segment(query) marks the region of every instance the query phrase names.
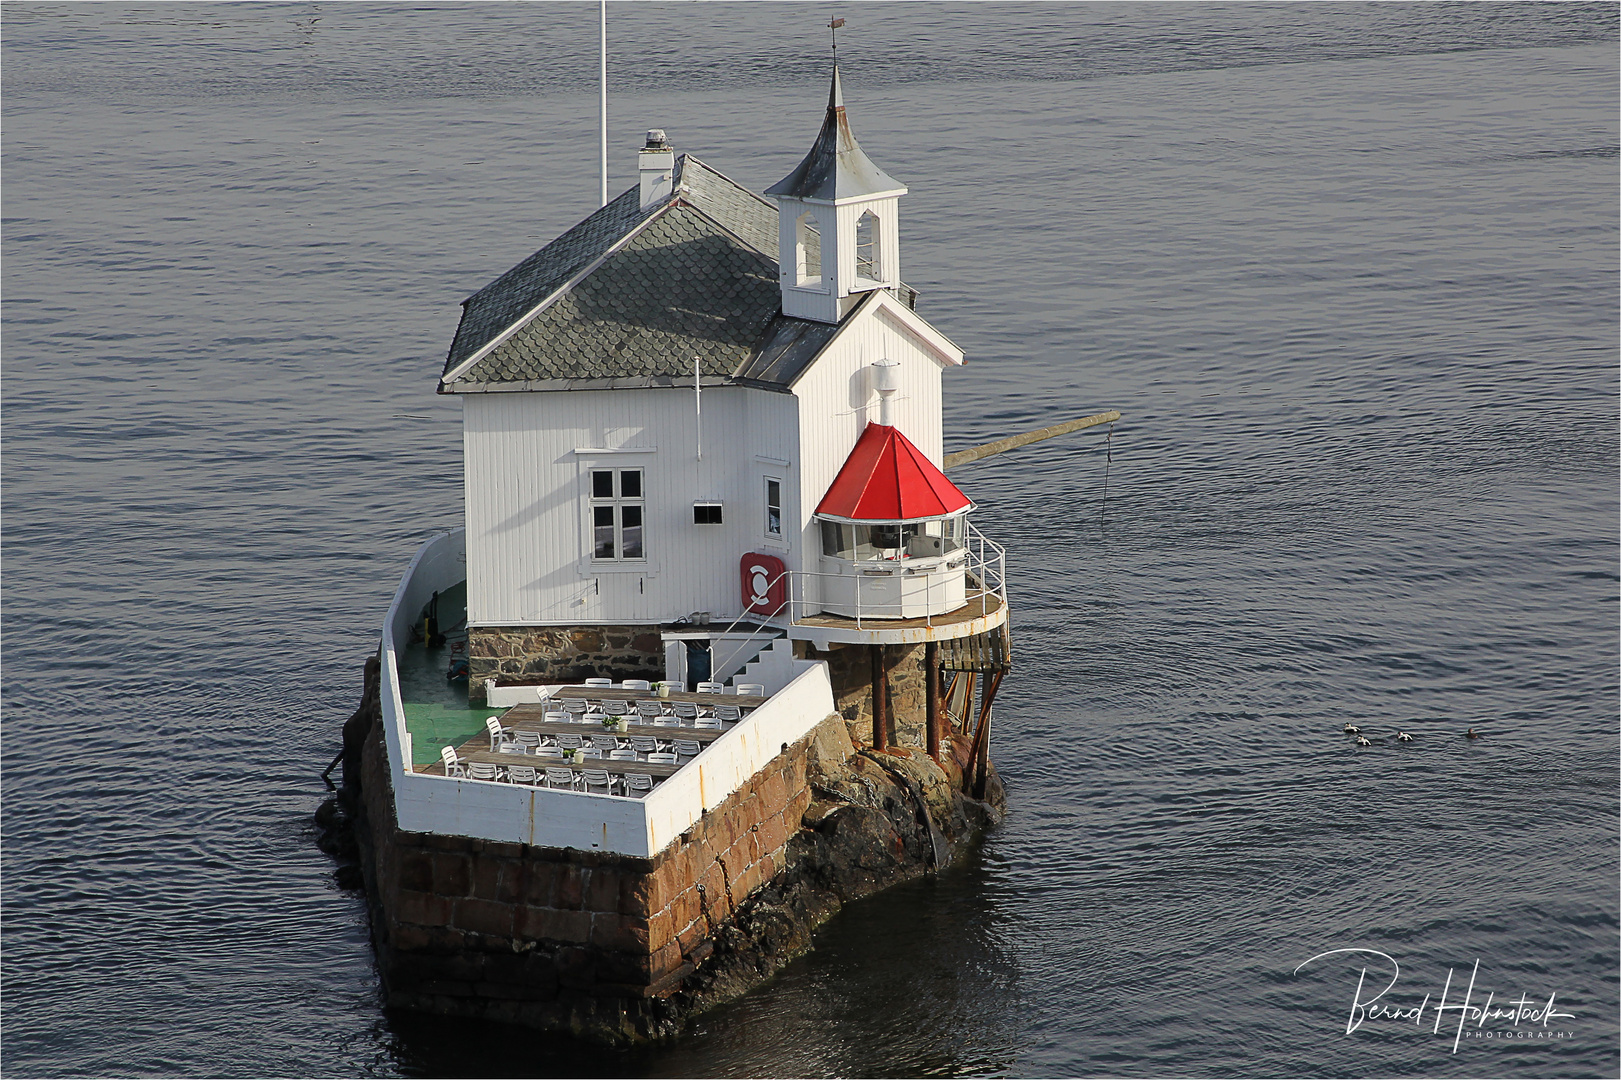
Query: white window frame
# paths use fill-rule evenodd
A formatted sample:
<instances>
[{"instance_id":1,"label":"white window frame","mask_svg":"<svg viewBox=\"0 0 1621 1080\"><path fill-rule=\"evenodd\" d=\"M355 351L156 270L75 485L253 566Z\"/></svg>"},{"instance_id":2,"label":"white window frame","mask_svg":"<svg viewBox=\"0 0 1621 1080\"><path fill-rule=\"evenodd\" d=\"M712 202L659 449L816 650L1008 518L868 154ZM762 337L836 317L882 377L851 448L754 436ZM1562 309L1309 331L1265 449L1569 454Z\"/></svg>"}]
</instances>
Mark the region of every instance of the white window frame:
<instances>
[{"instance_id":1,"label":"white window frame","mask_svg":"<svg viewBox=\"0 0 1621 1080\"><path fill-rule=\"evenodd\" d=\"M852 238L855 257L855 279L858 284L869 285L881 285L886 280L883 263L883 220L874 208L866 207L857 216ZM871 222L866 244L862 242L862 224L870 217ZM867 255L867 268L873 273L863 273L863 253Z\"/></svg>"},{"instance_id":2,"label":"white window frame","mask_svg":"<svg viewBox=\"0 0 1621 1080\"><path fill-rule=\"evenodd\" d=\"M627 566L644 567L648 562L647 469L641 465L625 466L614 463L588 464L584 470L585 522L587 561L589 565L600 568ZM634 508L639 511L641 554L634 557L624 556L625 508ZM597 512L599 508L612 510L611 525L613 532L614 556L602 557L597 554ZM596 475L605 473L612 476L612 495L599 497L596 492ZM623 495L623 476L632 472L638 476L638 495L631 497Z\"/></svg>"},{"instance_id":3,"label":"white window frame","mask_svg":"<svg viewBox=\"0 0 1621 1080\"><path fill-rule=\"evenodd\" d=\"M762 478L762 526L764 538L782 544L786 538L785 511L785 484L780 476L765 474ZM772 532L770 528L771 509L770 494L772 483L777 485L777 503L778 531Z\"/></svg>"}]
</instances>

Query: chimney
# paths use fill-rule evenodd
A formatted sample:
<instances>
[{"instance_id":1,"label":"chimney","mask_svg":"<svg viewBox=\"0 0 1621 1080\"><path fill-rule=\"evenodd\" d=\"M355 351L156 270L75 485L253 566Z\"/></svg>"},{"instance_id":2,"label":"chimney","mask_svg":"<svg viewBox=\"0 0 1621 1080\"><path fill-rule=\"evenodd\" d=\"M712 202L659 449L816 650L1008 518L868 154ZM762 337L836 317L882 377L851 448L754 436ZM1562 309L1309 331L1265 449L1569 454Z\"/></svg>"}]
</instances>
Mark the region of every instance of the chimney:
<instances>
[{"instance_id":1,"label":"chimney","mask_svg":"<svg viewBox=\"0 0 1621 1080\"><path fill-rule=\"evenodd\" d=\"M647 132L646 145L639 151L638 162L640 181L640 207L645 209L669 196L673 188L674 154L663 129L652 129Z\"/></svg>"},{"instance_id":2,"label":"chimney","mask_svg":"<svg viewBox=\"0 0 1621 1080\"><path fill-rule=\"evenodd\" d=\"M874 387L879 397L879 414L877 422L880 426L895 427L892 399L899 389L899 362L888 358L872 363Z\"/></svg>"}]
</instances>

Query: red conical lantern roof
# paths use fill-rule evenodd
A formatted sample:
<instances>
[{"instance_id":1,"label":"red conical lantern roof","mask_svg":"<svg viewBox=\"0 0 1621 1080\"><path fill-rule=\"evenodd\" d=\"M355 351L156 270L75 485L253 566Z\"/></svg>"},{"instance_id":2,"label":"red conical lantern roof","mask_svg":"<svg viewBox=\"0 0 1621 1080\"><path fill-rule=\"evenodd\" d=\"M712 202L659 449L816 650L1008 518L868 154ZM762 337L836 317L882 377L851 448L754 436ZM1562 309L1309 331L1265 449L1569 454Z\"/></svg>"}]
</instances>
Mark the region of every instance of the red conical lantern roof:
<instances>
[{"instance_id":1,"label":"red conical lantern roof","mask_svg":"<svg viewBox=\"0 0 1621 1080\"><path fill-rule=\"evenodd\" d=\"M817 516L849 522L915 522L945 517L973 508L972 502L895 427L869 423L817 508Z\"/></svg>"}]
</instances>

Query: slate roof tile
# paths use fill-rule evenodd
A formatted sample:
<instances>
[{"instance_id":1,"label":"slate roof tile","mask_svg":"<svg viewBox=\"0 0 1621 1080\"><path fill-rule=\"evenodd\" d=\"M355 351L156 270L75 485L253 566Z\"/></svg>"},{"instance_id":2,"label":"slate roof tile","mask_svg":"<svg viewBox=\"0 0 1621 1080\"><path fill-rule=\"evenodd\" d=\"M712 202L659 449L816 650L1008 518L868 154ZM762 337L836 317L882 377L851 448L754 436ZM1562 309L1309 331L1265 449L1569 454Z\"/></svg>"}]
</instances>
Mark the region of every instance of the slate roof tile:
<instances>
[{"instance_id":1,"label":"slate roof tile","mask_svg":"<svg viewBox=\"0 0 1621 1080\"><path fill-rule=\"evenodd\" d=\"M629 190L468 299L445 368L445 377L465 366L444 388L455 392L461 384L540 383L538 387L666 385L692 376L694 355L706 379L779 389L789 386L829 341L837 327L782 316L777 261L777 208L687 154L679 158L672 197L642 211L637 188ZM588 268L588 273L525 322L525 317ZM915 307L915 292L902 285L900 299Z\"/></svg>"}]
</instances>

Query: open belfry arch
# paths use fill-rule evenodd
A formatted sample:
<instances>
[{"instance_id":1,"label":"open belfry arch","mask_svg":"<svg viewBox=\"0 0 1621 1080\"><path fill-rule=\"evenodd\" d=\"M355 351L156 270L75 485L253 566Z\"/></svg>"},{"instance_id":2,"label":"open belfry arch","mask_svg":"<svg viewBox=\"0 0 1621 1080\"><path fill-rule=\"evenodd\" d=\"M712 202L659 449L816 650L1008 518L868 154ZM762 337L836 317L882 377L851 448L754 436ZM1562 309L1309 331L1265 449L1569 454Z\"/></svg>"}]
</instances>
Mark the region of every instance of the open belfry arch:
<instances>
[{"instance_id":1,"label":"open belfry arch","mask_svg":"<svg viewBox=\"0 0 1621 1080\"><path fill-rule=\"evenodd\" d=\"M1008 660L1004 553L972 524L973 501L942 473L942 373L964 362L962 350L918 313L918 294L901 279L899 200L909 189L878 166L855 140L836 63L821 125L801 162L761 196L749 191L652 130L637 155L638 183L468 299L438 389L463 398L470 691L596 677L780 683L796 661L826 659L838 707L863 745L926 751L970 788L984 782L989 710Z\"/></svg>"}]
</instances>

